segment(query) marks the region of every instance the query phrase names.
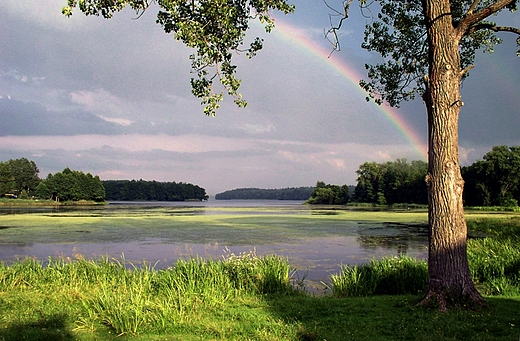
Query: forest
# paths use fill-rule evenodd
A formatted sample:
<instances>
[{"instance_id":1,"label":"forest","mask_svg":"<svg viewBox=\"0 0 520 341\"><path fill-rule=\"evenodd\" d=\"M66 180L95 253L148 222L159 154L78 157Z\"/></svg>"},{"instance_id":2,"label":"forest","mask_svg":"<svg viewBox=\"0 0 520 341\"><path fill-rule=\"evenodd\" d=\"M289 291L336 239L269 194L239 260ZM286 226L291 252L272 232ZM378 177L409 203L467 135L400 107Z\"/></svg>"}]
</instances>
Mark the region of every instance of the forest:
<instances>
[{"instance_id":1,"label":"forest","mask_svg":"<svg viewBox=\"0 0 520 341\"><path fill-rule=\"evenodd\" d=\"M96 175L66 168L61 172L50 174L44 179L40 179L39 170L35 162L24 158L14 159L4 162L0 162L0 197L12 199L29 199L52 200L56 202L71 202L84 201L103 202L107 200L181 201L192 200L208 200L205 189L188 183L124 180L117 180L103 181Z\"/></svg>"},{"instance_id":2,"label":"forest","mask_svg":"<svg viewBox=\"0 0 520 341\"><path fill-rule=\"evenodd\" d=\"M103 186L99 177L91 174L73 170L66 168L61 172L53 174L48 174L46 179L39 179L39 170L35 162L23 157L19 159L12 159L6 162L0 162L0 197L15 199L38 199L60 201L91 201L100 202L104 201L105 193Z\"/></svg>"},{"instance_id":3,"label":"forest","mask_svg":"<svg viewBox=\"0 0 520 341\"><path fill-rule=\"evenodd\" d=\"M22 158L20 159L12 159L6 162L0 162L0 196L15 198L19 197L24 199L30 197L40 182L39 174L39 170L34 161L31 161L26 158Z\"/></svg>"},{"instance_id":4,"label":"forest","mask_svg":"<svg viewBox=\"0 0 520 341\"><path fill-rule=\"evenodd\" d=\"M470 166L462 167L462 175L465 181L464 194L464 201L466 206L500 206L513 207L518 206L520 199L520 146L494 146L491 151L485 154L482 160L478 160Z\"/></svg>"},{"instance_id":5,"label":"forest","mask_svg":"<svg viewBox=\"0 0 520 341\"><path fill-rule=\"evenodd\" d=\"M367 162L361 164L356 172L357 176L357 183L351 201L355 202L368 203L380 205L390 205L400 203L427 204L427 189L425 179L428 167L426 162L422 161L415 161L409 162L405 159L397 159L396 161L383 163Z\"/></svg>"},{"instance_id":6,"label":"forest","mask_svg":"<svg viewBox=\"0 0 520 341\"><path fill-rule=\"evenodd\" d=\"M311 195L315 187L291 187L293 188L271 189L249 188L240 188L226 191L215 195L215 200L237 200L241 199L266 200L307 200Z\"/></svg>"},{"instance_id":7,"label":"forest","mask_svg":"<svg viewBox=\"0 0 520 341\"><path fill-rule=\"evenodd\" d=\"M105 199L105 190L99 177L88 173L86 174L80 171L72 170L66 168L61 172L57 172L54 174L48 174L47 178L40 181L35 190L35 197L42 199L46 199L58 201L88 201L103 202Z\"/></svg>"},{"instance_id":8,"label":"forest","mask_svg":"<svg viewBox=\"0 0 520 341\"><path fill-rule=\"evenodd\" d=\"M347 205L350 199L351 195L351 186L344 185L340 186L336 185L326 184L322 181L318 181L310 197L306 202L308 204L314 204L337 205Z\"/></svg>"},{"instance_id":9,"label":"forest","mask_svg":"<svg viewBox=\"0 0 520 341\"><path fill-rule=\"evenodd\" d=\"M520 199L520 146L495 146L479 160L468 166L462 167L461 171L464 181L464 205L468 207L488 206L517 207ZM427 189L425 179L428 169L427 163L422 161L415 161L409 162L405 159L399 159L395 161L383 163L367 162L363 163L356 172L358 176L356 186L351 201L384 205L390 205L398 203L421 204L427 204Z\"/></svg>"},{"instance_id":10,"label":"forest","mask_svg":"<svg viewBox=\"0 0 520 341\"><path fill-rule=\"evenodd\" d=\"M119 201L199 201L208 200L208 196L204 188L188 183L164 182L137 180L107 180L103 182L106 193L106 200Z\"/></svg>"}]
</instances>

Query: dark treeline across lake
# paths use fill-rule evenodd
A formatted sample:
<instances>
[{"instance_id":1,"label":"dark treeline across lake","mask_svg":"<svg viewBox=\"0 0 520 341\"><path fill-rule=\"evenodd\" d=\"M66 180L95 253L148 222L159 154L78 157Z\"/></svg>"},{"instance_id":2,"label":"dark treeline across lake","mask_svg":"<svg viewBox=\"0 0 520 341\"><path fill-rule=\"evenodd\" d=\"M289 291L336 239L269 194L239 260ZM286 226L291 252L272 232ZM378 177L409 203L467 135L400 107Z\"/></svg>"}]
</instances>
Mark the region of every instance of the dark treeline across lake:
<instances>
[{"instance_id":1,"label":"dark treeline across lake","mask_svg":"<svg viewBox=\"0 0 520 341\"><path fill-rule=\"evenodd\" d=\"M402 254L424 259L427 255L427 236L424 222L403 221L400 215L382 220L373 220L374 212L355 212L353 218L343 218L339 210L310 207L299 201L210 200L203 202L113 202L105 206L67 208L0 208L0 260L9 261L30 257L45 260L50 256L98 258L104 256L117 259L122 257L136 265L142 264L143 260L159 269L169 267L180 258L199 257L217 259L227 255L253 251L258 255L275 254L287 257L292 265L299 270L295 275L300 278L306 276L309 288L322 281L327 281L330 274L338 272L341 264L358 264L367 262L371 259Z\"/></svg>"},{"instance_id":2,"label":"dark treeline across lake","mask_svg":"<svg viewBox=\"0 0 520 341\"><path fill-rule=\"evenodd\" d=\"M300 200L304 201L310 198L315 187L291 187L293 188L271 189L249 188L240 188L226 191L215 195L215 200L245 200L243 199L252 200Z\"/></svg>"}]
</instances>

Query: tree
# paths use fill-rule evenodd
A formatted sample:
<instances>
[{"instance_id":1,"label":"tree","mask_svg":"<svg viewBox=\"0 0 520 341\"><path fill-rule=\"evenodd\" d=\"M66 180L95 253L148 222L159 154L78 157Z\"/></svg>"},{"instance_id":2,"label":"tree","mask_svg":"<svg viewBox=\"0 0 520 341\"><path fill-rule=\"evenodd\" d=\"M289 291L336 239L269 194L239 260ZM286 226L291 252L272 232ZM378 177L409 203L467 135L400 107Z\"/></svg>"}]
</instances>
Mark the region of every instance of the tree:
<instances>
[{"instance_id":1,"label":"tree","mask_svg":"<svg viewBox=\"0 0 520 341\"><path fill-rule=\"evenodd\" d=\"M6 162L0 162L0 195L11 194L13 194L13 192L16 186L15 185L14 176L11 169L10 164Z\"/></svg>"},{"instance_id":2,"label":"tree","mask_svg":"<svg viewBox=\"0 0 520 341\"><path fill-rule=\"evenodd\" d=\"M386 203L383 192L383 181L384 171L381 166L374 162L366 162L360 165L356 173L358 175L356 187L354 191L353 200L360 202L364 202L383 205Z\"/></svg>"},{"instance_id":3,"label":"tree","mask_svg":"<svg viewBox=\"0 0 520 341\"><path fill-rule=\"evenodd\" d=\"M9 167L12 178L12 190L19 194L23 191L30 192L36 189L40 181L39 174L39 170L34 161L29 160L26 158L19 159L11 159L6 163Z\"/></svg>"},{"instance_id":4,"label":"tree","mask_svg":"<svg viewBox=\"0 0 520 341\"><path fill-rule=\"evenodd\" d=\"M35 193L36 197L46 199L52 199L52 194L47 185L46 186L46 181L41 181L39 185L36 188Z\"/></svg>"},{"instance_id":5,"label":"tree","mask_svg":"<svg viewBox=\"0 0 520 341\"><path fill-rule=\"evenodd\" d=\"M493 45L499 42L493 32L504 31L520 34L519 28L498 26L484 20L505 9L515 10L517 0L381 0L375 2L380 8L378 16L367 28L363 47L380 53L385 61L381 64L367 67L370 81L360 83L378 103L385 101L394 106L419 94L427 107L429 153L427 178L429 205L429 284L424 303L436 299L444 310L450 301L465 298L482 305L483 299L472 283L467 260L466 249L467 228L464 217L462 197L463 186L458 157L458 115L463 104L460 94L460 83L467 75L477 49L482 48L492 51ZM206 105L205 113L213 115L223 94L212 92L212 79L216 77L239 106L246 105L238 93L240 82L234 76L236 66L231 63L232 51L239 51L250 19L258 18L265 23L268 31L274 26L268 10L275 9L288 13L294 9L283 0L209 0L204 1L156 0L160 8L157 21L168 32L174 32L175 38L198 50L192 57L192 66L200 78L192 80L193 93ZM101 15L108 18L128 4L139 13L149 8L149 0L79 0L79 9L88 15ZM256 38L245 51L252 57L262 47L262 40ZM348 14L352 0L346 0L343 9L344 18L330 31L334 36ZM70 15L78 0L70 0L62 13ZM215 74L209 75L207 66L214 66ZM367 0L360 0L363 8Z\"/></svg>"},{"instance_id":6,"label":"tree","mask_svg":"<svg viewBox=\"0 0 520 341\"><path fill-rule=\"evenodd\" d=\"M133 200L154 201L167 201L204 200L208 199L205 189L193 184L185 183L147 181L141 180L137 181L121 180L107 180L102 182L107 200L118 200L129 201Z\"/></svg>"},{"instance_id":7,"label":"tree","mask_svg":"<svg viewBox=\"0 0 520 341\"><path fill-rule=\"evenodd\" d=\"M105 190L103 184L98 176L94 176L89 173L85 174L80 171L70 170L69 168L65 168L62 172L58 172L54 174L49 174L45 180L37 187L37 194L43 198L55 199L57 201L78 201L83 200L100 202L105 200Z\"/></svg>"},{"instance_id":8,"label":"tree","mask_svg":"<svg viewBox=\"0 0 520 341\"><path fill-rule=\"evenodd\" d=\"M251 188L240 188L226 191L215 195L216 200L250 199L265 200L307 200L311 195L315 187L300 187L296 188L269 189Z\"/></svg>"},{"instance_id":9,"label":"tree","mask_svg":"<svg viewBox=\"0 0 520 341\"><path fill-rule=\"evenodd\" d=\"M318 181L310 197L305 203L312 204L337 205L346 205L350 199L350 195L348 186L346 185L339 186L337 185L326 184L322 181Z\"/></svg>"},{"instance_id":10,"label":"tree","mask_svg":"<svg viewBox=\"0 0 520 341\"><path fill-rule=\"evenodd\" d=\"M377 103L387 102L393 106L398 106L401 101L412 99L419 94L426 105L428 122L428 173L426 178L429 203L429 248L428 265L430 278L427 293L422 303L436 300L443 311L450 302L468 300L476 304L483 304L483 299L476 289L471 279L466 252L467 227L464 217L462 194L464 183L460 171L458 147L458 120L460 109L463 104L460 93L461 83L471 69L476 50L482 48L491 52L494 45L500 42L493 32L504 31L520 34L519 28L501 26L485 21L488 17L505 9L516 10L517 0L414 0L379 0L380 10L378 16L365 30L364 48L380 53L384 61L376 65L366 65L370 81L361 81L360 84ZM344 2L345 19L348 15L349 1ZM339 25L329 31L334 38ZM520 37L516 40L520 46Z\"/></svg>"},{"instance_id":11,"label":"tree","mask_svg":"<svg viewBox=\"0 0 520 341\"><path fill-rule=\"evenodd\" d=\"M359 202L363 202L382 205L390 205L398 203L406 203L427 204L427 189L424 180L427 173L427 164L423 161L413 161L409 164L406 159L397 159L396 161L383 163L367 162L363 163L356 172L358 174L357 183L354 191L353 200Z\"/></svg>"},{"instance_id":12,"label":"tree","mask_svg":"<svg viewBox=\"0 0 520 341\"><path fill-rule=\"evenodd\" d=\"M477 206L517 206L520 199L520 179L518 175L520 172L520 146L514 146L510 147L504 146L494 146L492 150L485 154L482 160L478 160L470 166L462 169L463 177L465 181L465 189L464 197L466 205Z\"/></svg>"}]
</instances>

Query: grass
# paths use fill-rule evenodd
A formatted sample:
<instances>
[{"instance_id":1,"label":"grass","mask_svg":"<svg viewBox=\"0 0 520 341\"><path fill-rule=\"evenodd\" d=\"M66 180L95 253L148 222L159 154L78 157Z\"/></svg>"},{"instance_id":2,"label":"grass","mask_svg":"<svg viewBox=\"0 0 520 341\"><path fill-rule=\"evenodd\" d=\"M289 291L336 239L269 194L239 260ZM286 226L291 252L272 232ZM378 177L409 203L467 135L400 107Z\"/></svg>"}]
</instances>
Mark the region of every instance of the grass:
<instances>
[{"instance_id":1,"label":"grass","mask_svg":"<svg viewBox=\"0 0 520 341\"><path fill-rule=\"evenodd\" d=\"M425 285L426 263L406 257L392 258L375 261L360 267L343 267L348 274L357 273L355 277L368 280L355 282L353 287L356 291L341 295L340 287L332 282L334 296L316 297L295 289L290 277L290 267L286 260L275 256L257 257L253 252L237 255L231 254L224 260L179 260L173 267L157 271L153 266L133 267L122 260L101 259L96 261L79 258L74 260L50 258L46 266L41 261L30 259L0 266L0 340L272 340L516 340L520 335L520 294L516 293L492 292L499 297L487 296L488 309L473 311L454 309L446 313L415 306ZM508 271L497 271L484 267L474 273L483 281L503 278ZM498 244L484 244L476 251L500 248ZM520 259L514 254L504 262L509 265L511 259ZM496 259L496 268L509 269L507 265L501 267Z\"/></svg>"},{"instance_id":2,"label":"grass","mask_svg":"<svg viewBox=\"0 0 520 341\"><path fill-rule=\"evenodd\" d=\"M58 298L44 299L26 292L22 297L12 297L10 303L26 308L31 304L38 306L32 313L22 309L9 309L2 300L4 316L0 330L0 337L4 340L516 340L520 334L518 310L520 299L488 298L489 309L480 311L453 310L445 314L415 307L417 296L380 296L357 298L338 298L275 294L260 296L244 296L232 299L217 307L204 306L200 303L177 319L164 315L165 320L142 319L135 333L118 334L110 324L115 322L87 307L83 307L72 300L66 307L57 305ZM17 312L19 317L13 317Z\"/></svg>"},{"instance_id":3,"label":"grass","mask_svg":"<svg viewBox=\"0 0 520 341\"><path fill-rule=\"evenodd\" d=\"M488 297L488 309L477 311L454 310L444 313L414 306L420 295L394 295L342 298L328 296L317 297L293 290L289 284L289 265L277 256L257 257L252 253L231 256L221 261L208 261L197 259L179 262L168 270L155 270L152 266L128 269L124 261L101 259L97 261L78 259L74 260L52 259L46 267L39 261L29 259L0 268L0 340L259 340L516 340L520 334L520 297Z\"/></svg>"},{"instance_id":4,"label":"grass","mask_svg":"<svg viewBox=\"0 0 520 341\"><path fill-rule=\"evenodd\" d=\"M291 271L287 261L277 256L258 257L252 253L238 255L230 254L225 260L215 261L196 259L178 261L175 266L165 270L155 270L152 266L132 267L122 261L103 259L96 261L81 259L71 260L50 258L46 267L41 261L30 259L0 266L0 309L2 316L0 323L0 340L33 339L34 329L45 330L44 335L50 329L57 330L46 339L59 339L58 331L69 330L66 334L109 335L135 335L147 333L156 334L194 332L193 323L209 312L217 313L227 306L241 300L279 293L293 293L289 275ZM197 329L202 327L196 323Z\"/></svg>"},{"instance_id":5,"label":"grass","mask_svg":"<svg viewBox=\"0 0 520 341\"><path fill-rule=\"evenodd\" d=\"M505 238L520 239L520 215L505 215L502 217L498 217L495 215L487 215L483 217L478 215L476 215L467 220L468 230L471 232L477 232L486 236L504 239Z\"/></svg>"},{"instance_id":6,"label":"grass","mask_svg":"<svg viewBox=\"0 0 520 341\"><path fill-rule=\"evenodd\" d=\"M331 290L333 295L337 297L367 296L372 295L392 295L417 294L425 291L428 283L428 270L426 261L420 260L405 256L385 258L379 260L373 260L367 264L350 266L346 265L342 267L340 273L331 275Z\"/></svg>"},{"instance_id":7,"label":"grass","mask_svg":"<svg viewBox=\"0 0 520 341\"><path fill-rule=\"evenodd\" d=\"M473 279L482 293L489 295L520 296L520 216L512 216L512 217L497 219L481 219L468 221L468 227L470 231L489 236L484 238L476 238L468 240L468 260L471 264L470 268Z\"/></svg>"},{"instance_id":8,"label":"grass","mask_svg":"<svg viewBox=\"0 0 520 341\"><path fill-rule=\"evenodd\" d=\"M500 219L480 219L468 221L468 226L472 234L479 234L488 237L472 238L468 240L468 260L472 278L480 292L486 295L499 295L511 297L520 296L520 217L514 216ZM342 266L340 273L331 276L331 289L334 296L343 297L391 294L389 295L414 294L424 292L428 283L428 272L426 260L418 260L405 256L373 260L368 264L349 266Z\"/></svg>"}]
</instances>

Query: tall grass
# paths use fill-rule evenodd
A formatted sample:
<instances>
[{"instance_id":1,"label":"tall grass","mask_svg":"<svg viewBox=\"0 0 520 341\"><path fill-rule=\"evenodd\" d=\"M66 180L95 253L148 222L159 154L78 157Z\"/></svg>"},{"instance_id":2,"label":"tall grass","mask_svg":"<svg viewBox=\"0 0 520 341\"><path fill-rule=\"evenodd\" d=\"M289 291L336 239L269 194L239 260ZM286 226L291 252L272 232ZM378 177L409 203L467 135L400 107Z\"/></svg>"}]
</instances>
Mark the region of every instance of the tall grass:
<instances>
[{"instance_id":1,"label":"tall grass","mask_svg":"<svg viewBox=\"0 0 520 341\"><path fill-rule=\"evenodd\" d=\"M50 258L47 262L28 259L8 265L0 262L0 293L12 290L29 291L44 294L60 293L60 301L81 307L77 313L76 329L93 331L103 325L109 326L118 334L137 334L152 330L158 332L186 323L197 315L197 311L208 309L217 309L230 299L242 296L273 293L292 293L289 262L278 256L257 257L253 252L237 255L231 254L221 260L207 260L199 259L179 260L174 266L164 270L157 270L152 266L146 265L138 268L119 260L111 260L104 258L98 260Z\"/></svg>"},{"instance_id":2,"label":"tall grass","mask_svg":"<svg viewBox=\"0 0 520 341\"><path fill-rule=\"evenodd\" d=\"M520 212L520 207L518 206L473 206L469 207L464 208L468 210L479 211L493 211L498 212L496 211L511 212Z\"/></svg>"},{"instance_id":3,"label":"tall grass","mask_svg":"<svg viewBox=\"0 0 520 341\"><path fill-rule=\"evenodd\" d=\"M484 238L482 239L473 239L468 241L468 259L473 280L484 294L489 295L494 295L515 296L520 295L520 247L518 241L510 238Z\"/></svg>"},{"instance_id":4,"label":"tall grass","mask_svg":"<svg viewBox=\"0 0 520 341\"><path fill-rule=\"evenodd\" d=\"M468 221L468 227L471 232L478 232L489 237L468 240L468 246L467 250L469 266L473 280L484 295L520 296L520 216L501 219L480 219ZM376 295L385 294L415 294L425 290L428 282L427 261L417 260L407 257L393 257L380 260L372 260L370 263L358 266L343 266L338 274L334 274L330 277L331 283L330 288L334 296L341 297Z\"/></svg>"},{"instance_id":5,"label":"tall grass","mask_svg":"<svg viewBox=\"0 0 520 341\"><path fill-rule=\"evenodd\" d=\"M384 258L380 260L373 260L369 263L363 265L343 266L339 274L335 274L331 275L331 289L334 296L339 297L362 296L388 294L390 295L413 294L424 291L428 283L428 273L426 261L416 259L406 256L399 256L397 257Z\"/></svg>"},{"instance_id":6,"label":"tall grass","mask_svg":"<svg viewBox=\"0 0 520 341\"><path fill-rule=\"evenodd\" d=\"M520 295L520 216L514 216L513 217L498 219L477 219L468 221L468 227L470 231L482 233L489 237L468 240L468 259L473 279L479 288L481 292L487 295L492 295L515 296Z\"/></svg>"}]
</instances>

